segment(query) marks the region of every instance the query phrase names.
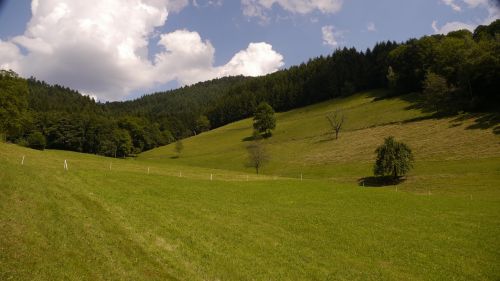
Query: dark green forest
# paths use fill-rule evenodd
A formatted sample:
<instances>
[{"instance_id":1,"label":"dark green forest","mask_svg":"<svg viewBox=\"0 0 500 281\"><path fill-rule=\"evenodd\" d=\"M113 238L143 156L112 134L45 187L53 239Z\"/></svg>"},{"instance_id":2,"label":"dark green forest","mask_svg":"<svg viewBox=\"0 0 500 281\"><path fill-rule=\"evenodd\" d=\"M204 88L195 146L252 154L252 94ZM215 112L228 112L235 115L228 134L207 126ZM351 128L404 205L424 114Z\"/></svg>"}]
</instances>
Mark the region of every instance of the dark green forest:
<instances>
[{"instance_id":1,"label":"dark green forest","mask_svg":"<svg viewBox=\"0 0 500 281\"><path fill-rule=\"evenodd\" d=\"M487 26L480 26L473 32L462 30L443 35L426 36L401 43L391 42L379 42L372 49L360 50L353 48L336 49L331 55L312 59L305 63L261 77L229 77L203 82L173 90L155 93L130 101L101 103L66 87L48 84L35 78L23 79L10 70L0 70L0 137L4 140L39 149L47 148L69 150L118 157L129 156L251 116L260 102L267 102L277 111L284 111L339 97L348 96L363 90L382 88L389 88L392 96L410 93L419 93L418 105L439 115L448 115L463 111L498 111L500 104L500 19Z\"/></svg>"}]
</instances>

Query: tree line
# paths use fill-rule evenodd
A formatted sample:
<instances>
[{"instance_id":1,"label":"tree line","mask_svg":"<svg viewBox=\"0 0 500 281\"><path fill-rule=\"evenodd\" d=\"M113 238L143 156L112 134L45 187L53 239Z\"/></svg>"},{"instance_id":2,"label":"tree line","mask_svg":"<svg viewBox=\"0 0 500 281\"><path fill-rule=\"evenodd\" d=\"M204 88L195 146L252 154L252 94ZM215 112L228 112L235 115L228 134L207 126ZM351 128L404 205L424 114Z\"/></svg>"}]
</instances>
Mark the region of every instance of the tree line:
<instances>
[{"instance_id":1,"label":"tree line","mask_svg":"<svg viewBox=\"0 0 500 281\"><path fill-rule=\"evenodd\" d=\"M424 108L444 114L450 114L460 111L497 110L500 101L500 19L487 26L479 26L473 33L466 30L452 32L447 35L433 35L398 43L390 41L377 43L373 48L362 51L351 48L338 49L328 56L320 56L302 64L261 77L229 77L203 82L173 90L145 95L132 101L100 103L69 88L57 85L50 85L34 78L24 79L12 71L0 70L0 135L2 139L38 148L51 148L122 157L163 145L245 118L253 116L259 104L265 102L279 112L338 97L349 96L358 91L379 88L389 88L394 96L414 92L419 93L419 104Z\"/></svg>"}]
</instances>

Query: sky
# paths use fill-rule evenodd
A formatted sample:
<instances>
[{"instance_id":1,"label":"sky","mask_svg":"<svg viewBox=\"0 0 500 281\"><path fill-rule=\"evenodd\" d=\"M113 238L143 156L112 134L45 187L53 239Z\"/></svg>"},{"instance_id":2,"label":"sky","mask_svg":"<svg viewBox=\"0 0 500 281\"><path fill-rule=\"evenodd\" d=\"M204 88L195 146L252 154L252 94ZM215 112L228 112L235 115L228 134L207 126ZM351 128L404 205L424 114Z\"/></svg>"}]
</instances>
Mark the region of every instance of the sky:
<instances>
[{"instance_id":1,"label":"sky","mask_svg":"<svg viewBox=\"0 0 500 281\"><path fill-rule=\"evenodd\" d=\"M234 75L259 76L305 62L311 58L331 54L336 48L355 47L360 50L372 47L377 42L388 40L401 41L426 35L443 34L460 29L472 30L478 25L490 23L500 17L500 0L122 0L0 0L0 69L12 69L24 77L35 77L40 80L69 87L102 101L128 100L153 92L171 89L219 77Z\"/></svg>"}]
</instances>

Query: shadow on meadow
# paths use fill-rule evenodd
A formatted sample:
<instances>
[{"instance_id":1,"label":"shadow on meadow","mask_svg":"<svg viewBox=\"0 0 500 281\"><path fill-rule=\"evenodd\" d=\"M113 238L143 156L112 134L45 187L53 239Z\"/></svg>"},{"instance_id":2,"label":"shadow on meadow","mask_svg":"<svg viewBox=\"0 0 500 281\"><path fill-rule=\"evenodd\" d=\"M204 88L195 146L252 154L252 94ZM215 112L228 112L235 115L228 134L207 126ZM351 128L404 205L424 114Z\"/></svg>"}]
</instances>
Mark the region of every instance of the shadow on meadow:
<instances>
[{"instance_id":1,"label":"shadow on meadow","mask_svg":"<svg viewBox=\"0 0 500 281\"><path fill-rule=\"evenodd\" d=\"M371 177L366 177L358 179L358 184L359 186L368 187L379 187L392 186L397 185L403 183L406 179L407 178L401 177L395 178L391 176L369 176Z\"/></svg>"},{"instance_id":2,"label":"shadow on meadow","mask_svg":"<svg viewBox=\"0 0 500 281\"><path fill-rule=\"evenodd\" d=\"M401 96L399 98L412 104L405 108L409 110L414 109L420 110L424 113L430 114L430 115L404 121L403 123L407 123L427 119L438 119L454 117L450 122L451 124L449 128L461 126L463 122L471 120L475 123L466 127L467 130L486 130L491 129L496 136L500 134L500 112L487 112L467 113L457 114L440 112L436 112L424 103L424 101L419 94L410 94Z\"/></svg>"}]
</instances>

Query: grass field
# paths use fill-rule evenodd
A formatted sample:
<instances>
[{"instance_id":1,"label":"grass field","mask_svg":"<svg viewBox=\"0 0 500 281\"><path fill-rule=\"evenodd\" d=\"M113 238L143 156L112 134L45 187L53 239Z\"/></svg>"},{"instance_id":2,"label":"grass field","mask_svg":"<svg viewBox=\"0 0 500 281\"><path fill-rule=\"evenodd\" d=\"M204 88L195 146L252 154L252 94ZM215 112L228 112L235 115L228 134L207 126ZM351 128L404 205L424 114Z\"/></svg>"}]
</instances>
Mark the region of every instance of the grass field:
<instances>
[{"instance_id":1,"label":"grass field","mask_svg":"<svg viewBox=\"0 0 500 281\"><path fill-rule=\"evenodd\" d=\"M277 131L268 143L274 159L259 177L243 165L245 152L243 139L251 134L250 120L243 120L184 141L186 148L180 158L174 159L171 145L148 152L135 159L120 160L62 151L36 151L0 142L0 280L499 280L500 273L500 139L491 125L477 130L477 118L420 119L427 116L402 99L373 100L380 93L364 93L348 99L333 101L279 114ZM416 154L417 165L407 180L398 187L360 187L356 180L370 175L374 148L389 134L408 142ZM337 141L329 140L324 114L338 107L345 108L347 118L346 129ZM63 161L68 160L69 171L63 170ZM303 182L297 178L300 173L304 174Z\"/></svg>"}]
</instances>

